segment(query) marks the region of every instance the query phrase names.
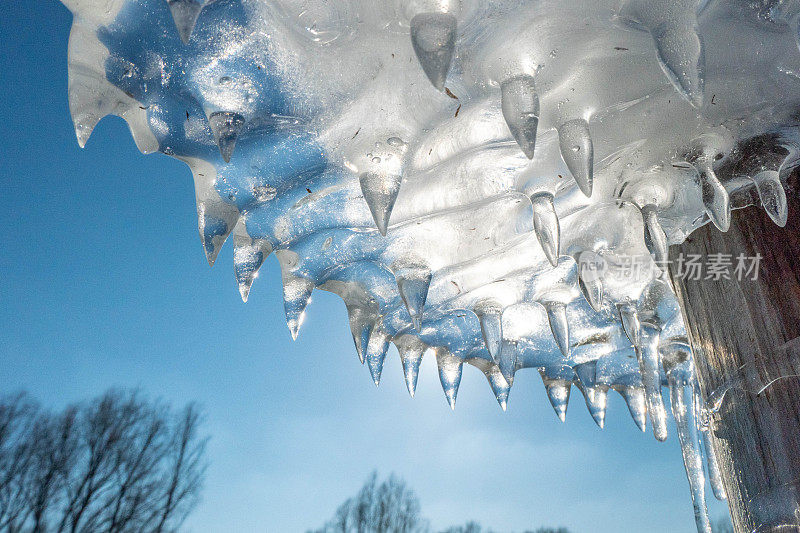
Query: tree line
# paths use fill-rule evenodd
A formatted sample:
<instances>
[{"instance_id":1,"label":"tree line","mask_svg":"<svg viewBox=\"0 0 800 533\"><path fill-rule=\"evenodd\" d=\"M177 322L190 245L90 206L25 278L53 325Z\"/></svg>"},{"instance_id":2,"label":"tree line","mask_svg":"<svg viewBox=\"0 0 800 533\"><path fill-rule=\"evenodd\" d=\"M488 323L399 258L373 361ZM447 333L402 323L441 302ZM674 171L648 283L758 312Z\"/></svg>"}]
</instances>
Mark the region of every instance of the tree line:
<instances>
[{"instance_id":1,"label":"tree line","mask_svg":"<svg viewBox=\"0 0 800 533\"><path fill-rule=\"evenodd\" d=\"M196 504L206 466L204 457L206 438L199 434L200 414L196 405L190 404L176 412L161 403L145 400L139 393L112 390L94 400L72 404L56 412L44 408L23 393L0 398L0 532L141 533L177 531L187 515Z\"/></svg>"}]
</instances>

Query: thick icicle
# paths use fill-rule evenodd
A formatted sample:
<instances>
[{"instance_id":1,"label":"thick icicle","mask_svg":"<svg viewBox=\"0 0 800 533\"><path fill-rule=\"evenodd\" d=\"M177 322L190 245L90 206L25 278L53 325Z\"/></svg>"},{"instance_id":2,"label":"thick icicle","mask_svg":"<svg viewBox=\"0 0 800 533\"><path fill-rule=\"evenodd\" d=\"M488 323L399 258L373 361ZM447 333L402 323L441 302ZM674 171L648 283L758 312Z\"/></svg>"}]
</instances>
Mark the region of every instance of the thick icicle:
<instances>
[{"instance_id":1,"label":"thick icicle","mask_svg":"<svg viewBox=\"0 0 800 533\"><path fill-rule=\"evenodd\" d=\"M666 268L668 257L668 243L666 235L659 221L656 205L648 204L641 208L644 224L644 240L649 252L653 255L655 261L659 268Z\"/></svg>"},{"instance_id":2,"label":"thick icicle","mask_svg":"<svg viewBox=\"0 0 800 533\"><path fill-rule=\"evenodd\" d=\"M780 227L785 227L788 217L788 208L786 194L780 179L779 172L766 170L759 173L753 177L759 197L764 208L774 223Z\"/></svg>"},{"instance_id":3,"label":"thick icicle","mask_svg":"<svg viewBox=\"0 0 800 533\"><path fill-rule=\"evenodd\" d=\"M507 404L510 391L510 386L508 382L501 373L496 369L486 372L486 376L498 403L503 411L507 411Z\"/></svg>"},{"instance_id":4,"label":"thick icicle","mask_svg":"<svg viewBox=\"0 0 800 533\"><path fill-rule=\"evenodd\" d=\"M631 302L626 302L618 304L618 309L623 328L632 345L637 346L641 343L641 326L635 304Z\"/></svg>"},{"instance_id":5,"label":"thick icicle","mask_svg":"<svg viewBox=\"0 0 800 533\"><path fill-rule=\"evenodd\" d=\"M528 159L533 159L534 155L540 110L539 99L534 78L529 75L520 75L505 80L501 85L501 95L502 113L512 135Z\"/></svg>"},{"instance_id":6,"label":"thick icicle","mask_svg":"<svg viewBox=\"0 0 800 533\"><path fill-rule=\"evenodd\" d=\"M695 26L690 24L673 24L666 22L651 30L662 68L678 91L694 106L698 108L702 106L703 100L705 63L703 45Z\"/></svg>"},{"instance_id":7,"label":"thick icicle","mask_svg":"<svg viewBox=\"0 0 800 533\"><path fill-rule=\"evenodd\" d=\"M531 199L534 216L534 229L539 242L545 254L552 265L557 266L560 253L560 231L559 222L554 205L554 198L552 194L546 193L535 194Z\"/></svg>"},{"instance_id":8,"label":"thick icicle","mask_svg":"<svg viewBox=\"0 0 800 533\"><path fill-rule=\"evenodd\" d=\"M571 383L570 376L574 377L574 372L568 367L564 367L558 371L551 373L544 369L540 369L540 374L547 393L548 398L558 418L564 423L565 419L571 390Z\"/></svg>"},{"instance_id":9,"label":"thick icicle","mask_svg":"<svg viewBox=\"0 0 800 533\"><path fill-rule=\"evenodd\" d=\"M641 376L645 389L648 411L653 428L655 438L660 441L665 441L668 435L666 410L661 390L661 378L658 347L661 333L650 325L642 325L642 341L636 350L639 360Z\"/></svg>"},{"instance_id":10,"label":"thick icicle","mask_svg":"<svg viewBox=\"0 0 800 533\"><path fill-rule=\"evenodd\" d=\"M411 39L414 51L425 73L433 85L439 90L443 90L454 52L456 36L457 20L453 14L434 12L417 14L411 21Z\"/></svg>"},{"instance_id":11,"label":"thick icicle","mask_svg":"<svg viewBox=\"0 0 800 533\"><path fill-rule=\"evenodd\" d=\"M566 305L558 302L546 302L544 304L553 336L560 350L565 357L569 357L570 351L569 326L566 311Z\"/></svg>"},{"instance_id":12,"label":"thick icicle","mask_svg":"<svg viewBox=\"0 0 800 533\"><path fill-rule=\"evenodd\" d=\"M401 175L396 175L378 172L366 172L361 174L360 179L360 183L363 196L368 205L376 225L382 235L386 235L388 229L391 213L400 190L402 179Z\"/></svg>"},{"instance_id":13,"label":"thick icicle","mask_svg":"<svg viewBox=\"0 0 800 533\"><path fill-rule=\"evenodd\" d=\"M423 311L431 280L431 270L420 268L414 269L402 269L398 274L396 279L400 295L412 319L413 324L417 332L421 330Z\"/></svg>"},{"instance_id":14,"label":"thick icicle","mask_svg":"<svg viewBox=\"0 0 800 533\"><path fill-rule=\"evenodd\" d=\"M374 383L377 387L380 383L382 371L390 340L389 336L383 329L381 322L376 322L370 334L366 352L365 359Z\"/></svg>"},{"instance_id":15,"label":"thick icicle","mask_svg":"<svg viewBox=\"0 0 800 533\"><path fill-rule=\"evenodd\" d=\"M198 229L209 266L213 266L224 243L237 224L239 213L235 207L224 203L218 198L206 197L206 200L201 200L198 192L197 210L198 214ZM196 190L200 186L196 184Z\"/></svg>"},{"instance_id":16,"label":"thick icicle","mask_svg":"<svg viewBox=\"0 0 800 533\"><path fill-rule=\"evenodd\" d=\"M621 389L621 394L625 400L632 418L642 432L646 431L647 409L645 391L643 387L632 386Z\"/></svg>"},{"instance_id":17,"label":"thick icicle","mask_svg":"<svg viewBox=\"0 0 800 533\"><path fill-rule=\"evenodd\" d=\"M171 13L181 39L184 44L188 43L199 15L204 6L204 0L167 0Z\"/></svg>"},{"instance_id":18,"label":"thick icicle","mask_svg":"<svg viewBox=\"0 0 800 533\"><path fill-rule=\"evenodd\" d=\"M570 395L571 385L569 382L559 381L553 381L545 385L548 397L549 400L558 418L564 423L566 415Z\"/></svg>"},{"instance_id":19,"label":"thick icicle","mask_svg":"<svg viewBox=\"0 0 800 533\"><path fill-rule=\"evenodd\" d=\"M687 476L691 488L696 524L699 532L706 533L712 532L706 504L705 493L705 478L703 470L700 436L695 421L697 414L694 407L693 387L681 377L670 373L669 380L670 400L680 442Z\"/></svg>"},{"instance_id":20,"label":"thick icicle","mask_svg":"<svg viewBox=\"0 0 800 533\"><path fill-rule=\"evenodd\" d=\"M437 348L436 353L437 365L441 384L449 405L454 411L458 390L462 375L463 365L463 361L459 358L453 355L444 348Z\"/></svg>"},{"instance_id":21,"label":"thick icicle","mask_svg":"<svg viewBox=\"0 0 800 533\"><path fill-rule=\"evenodd\" d=\"M607 387L596 384L596 375L597 365L596 361L586 363L584 363L574 366L573 370L579 381L581 390L584 396L586 404L591 416L600 428L604 428L604 422L607 405Z\"/></svg>"},{"instance_id":22,"label":"thick icicle","mask_svg":"<svg viewBox=\"0 0 800 533\"><path fill-rule=\"evenodd\" d=\"M593 310L600 312L603 305L603 299L604 291L601 273L594 268L597 263L593 259L597 256L591 252L580 252L574 257L578 266L578 282L580 291Z\"/></svg>"},{"instance_id":23,"label":"thick icicle","mask_svg":"<svg viewBox=\"0 0 800 533\"><path fill-rule=\"evenodd\" d=\"M729 194L714 172L712 164L706 156L697 160L695 163L699 178L702 192L702 199L706 212L714 225L721 231L727 232L730 226L731 218L731 210Z\"/></svg>"},{"instance_id":24,"label":"thick icicle","mask_svg":"<svg viewBox=\"0 0 800 533\"><path fill-rule=\"evenodd\" d=\"M241 221L234 229L233 235L234 253L234 269L239 291L243 301L247 302L252 284L258 276L258 272L263 263L272 251L272 247L266 240L253 239L248 235L244 225Z\"/></svg>"},{"instance_id":25,"label":"thick icicle","mask_svg":"<svg viewBox=\"0 0 800 533\"><path fill-rule=\"evenodd\" d=\"M293 252L286 250L277 250L276 255L281 267L283 288L284 306L287 324L290 330L293 339L296 340L305 316L305 310L310 300L315 285L313 281L306 278L293 275L290 271L290 266L296 259Z\"/></svg>"},{"instance_id":26,"label":"thick icicle","mask_svg":"<svg viewBox=\"0 0 800 533\"><path fill-rule=\"evenodd\" d=\"M412 398L414 397L419 373L420 364L426 348L424 344L417 339L410 336L408 340L404 337L403 341L395 341L400 355L403 368L405 382L409 393Z\"/></svg>"},{"instance_id":27,"label":"thick icicle","mask_svg":"<svg viewBox=\"0 0 800 533\"><path fill-rule=\"evenodd\" d=\"M593 167L594 151L588 123L585 119L575 119L564 123L558 129L560 148L562 157L577 184L585 196L591 197L593 188Z\"/></svg>"},{"instance_id":28,"label":"thick icicle","mask_svg":"<svg viewBox=\"0 0 800 533\"><path fill-rule=\"evenodd\" d=\"M500 304L496 302L484 301L475 306L474 311L480 322L481 331L483 339L489 353L494 360L498 361L501 352L503 339L502 324L502 309Z\"/></svg>"},{"instance_id":29,"label":"thick icicle","mask_svg":"<svg viewBox=\"0 0 800 533\"><path fill-rule=\"evenodd\" d=\"M608 388L601 386L596 387L582 389L587 407L594 421L601 429L604 428L604 422L607 406L607 398Z\"/></svg>"}]
</instances>

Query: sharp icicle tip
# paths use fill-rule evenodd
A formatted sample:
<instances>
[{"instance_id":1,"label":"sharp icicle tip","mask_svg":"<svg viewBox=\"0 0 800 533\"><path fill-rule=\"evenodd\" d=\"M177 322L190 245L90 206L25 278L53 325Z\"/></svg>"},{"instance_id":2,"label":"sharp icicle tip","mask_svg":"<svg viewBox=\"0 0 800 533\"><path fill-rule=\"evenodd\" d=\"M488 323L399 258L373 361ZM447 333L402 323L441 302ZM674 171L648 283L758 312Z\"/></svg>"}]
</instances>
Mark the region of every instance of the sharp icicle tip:
<instances>
[{"instance_id":1,"label":"sharp icicle tip","mask_svg":"<svg viewBox=\"0 0 800 533\"><path fill-rule=\"evenodd\" d=\"M212 113L209 117L209 124L222 157L225 162L229 163L231 159L238 137L244 127L245 121L244 117L240 114L235 112L226 112L222 111Z\"/></svg>"},{"instance_id":2,"label":"sharp icicle tip","mask_svg":"<svg viewBox=\"0 0 800 533\"><path fill-rule=\"evenodd\" d=\"M431 280L431 272L427 269L413 269L401 272L396 278L399 292L411 318L414 326L418 332L421 330L423 311Z\"/></svg>"},{"instance_id":3,"label":"sharp icicle tip","mask_svg":"<svg viewBox=\"0 0 800 533\"><path fill-rule=\"evenodd\" d=\"M400 190L402 179L401 175L395 175L377 172L363 172L360 177L360 182L362 193L373 217L375 223L382 236L386 236L388 228L392 210Z\"/></svg>"},{"instance_id":4,"label":"sharp icicle tip","mask_svg":"<svg viewBox=\"0 0 800 533\"><path fill-rule=\"evenodd\" d=\"M437 363L441 385L446 396L449 405L454 411L458 390L462 376L463 364L461 359L440 348L436 352Z\"/></svg>"},{"instance_id":5,"label":"sharp icicle tip","mask_svg":"<svg viewBox=\"0 0 800 533\"><path fill-rule=\"evenodd\" d=\"M403 368L405 382L409 393L413 399L416 389L421 361L424 354L425 348L423 344L418 346L414 345L402 348L398 346L399 351Z\"/></svg>"},{"instance_id":6,"label":"sharp icicle tip","mask_svg":"<svg viewBox=\"0 0 800 533\"><path fill-rule=\"evenodd\" d=\"M520 75L508 79L501 84L501 102L503 116L513 137L528 159L533 159L534 155L540 110L539 97L537 92L534 78L529 75Z\"/></svg>"},{"instance_id":7,"label":"sharp icicle tip","mask_svg":"<svg viewBox=\"0 0 800 533\"><path fill-rule=\"evenodd\" d=\"M588 122L583 119L575 119L562 124L558 129L560 148L562 157L578 186L586 197L591 197L593 188L593 145Z\"/></svg>"},{"instance_id":8,"label":"sharp icicle tip","mask_svg":"<svg viewBox=\"0 0 800 533\"><path fill-rule=\"evenodd\" d=\"M389 335L384 332L380 322L376 322L369 337L365 359L374 383L379 386L384 363L390 340Z\"/></svg>"},{"instance_id":9,"label":"sharp icicle tip","mask_svg":"<svg viewBox=\"0 0 800 533\"><path fill-rule=\"evenodd\" d=\"M200 13L204 6L204 0L167 0L167 2L180 37L184 44L188 44Z\"/></svg>"},{"instance_id":10,"label":"sharp icicle tip","mask_svg":"<svg viewBox=\"0 0 800 533\"><path fill-rule=\"evenodd\" d=\"M413 48L424 72L434 86L439 90L443 90L454 52L455 48L457 21L454 15L446 13L430 12L418 14L411 19L411 39Z\"/></svg>"},{"instance_id":11,"label":"sharp icicle tip","mask_svg":"<svg viewBox=\"0 0 800 533\"><path fill-rule=\"evenodd\" d=\"M643 387L637 387L633 386L624 388L621 393L628 407L631 417L641 431L645 433L646 429L647 412L645 392Z\"/></svg>"}]
</instances>

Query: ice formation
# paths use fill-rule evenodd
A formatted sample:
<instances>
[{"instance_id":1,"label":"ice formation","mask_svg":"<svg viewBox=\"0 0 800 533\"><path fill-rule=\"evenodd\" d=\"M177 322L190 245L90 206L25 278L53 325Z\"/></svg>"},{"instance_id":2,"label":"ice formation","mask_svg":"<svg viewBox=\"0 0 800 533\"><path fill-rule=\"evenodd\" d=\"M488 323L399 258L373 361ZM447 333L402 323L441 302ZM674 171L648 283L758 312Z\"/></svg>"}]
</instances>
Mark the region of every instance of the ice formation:
<instances>
[{"instance_id":1,"label":"ice formation","mask_svg":"<svg viewBox=\"0 0 800 533\"><path fill-rule=\"evenodd\" d=\"M663 268L668 248L708 221L727 231L731 209L762 204L777 225L786 223L785 176L796 166L800 102L799 1L792 0L77 0L61 0L75 13L69 46L69 101L81 147L99 120L109 113L124 117L141 152L161 152L185 161L194 174L200 236L210 264L232 233L236 278L244 301L262 263L273 252L281 265L286 317L292 336L297 336L313 289L335 292L345 301L357 352L377 385L390 342L399 350L409 392L413 395L422 356L435 356L447 401L454 407L464 362L482 370L503 409L517 369L538 368L554 411L563 421L573 384L580 391L594 420L602 427L611 389L625 398L634 422L644 431L648 418L658 440L667 438L667 412L661 388L668 386L700 531L709 531L704 492L702 408L680 311ZM725 497L712 452L706 464L716 496Z\"/></svg>"}]
</instances>

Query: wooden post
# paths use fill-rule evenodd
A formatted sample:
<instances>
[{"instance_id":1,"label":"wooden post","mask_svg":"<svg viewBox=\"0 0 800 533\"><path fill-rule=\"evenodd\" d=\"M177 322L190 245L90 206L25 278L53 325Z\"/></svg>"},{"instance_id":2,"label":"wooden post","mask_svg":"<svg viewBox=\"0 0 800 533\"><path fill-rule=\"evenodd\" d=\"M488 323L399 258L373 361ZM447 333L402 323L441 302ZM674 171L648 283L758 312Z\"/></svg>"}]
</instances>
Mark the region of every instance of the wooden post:
<instances>
[{"instance_id":1,"label":"wooden post","mask_svg":"<svg viewBox=\"0 0 800 533\"><path fill-rule=\"evenodd\" d=\"M789 192L789 221L784 229L777 227L760 207L751 207L734 212L730 230L724 234L709 224L692 234L685 243L671 249L671 274L689 334L703 398L717 404L718 410L711 415L711 443L719 460L736 532L800 531L800 379L790 376L800 376L800 197ZM735 266L738 255L761 256L758 280L746 279L696 280L683 278L677 270L679 255L701 254L705 263L711 254L730 254Z\"/></svg>"}]
</instances>

